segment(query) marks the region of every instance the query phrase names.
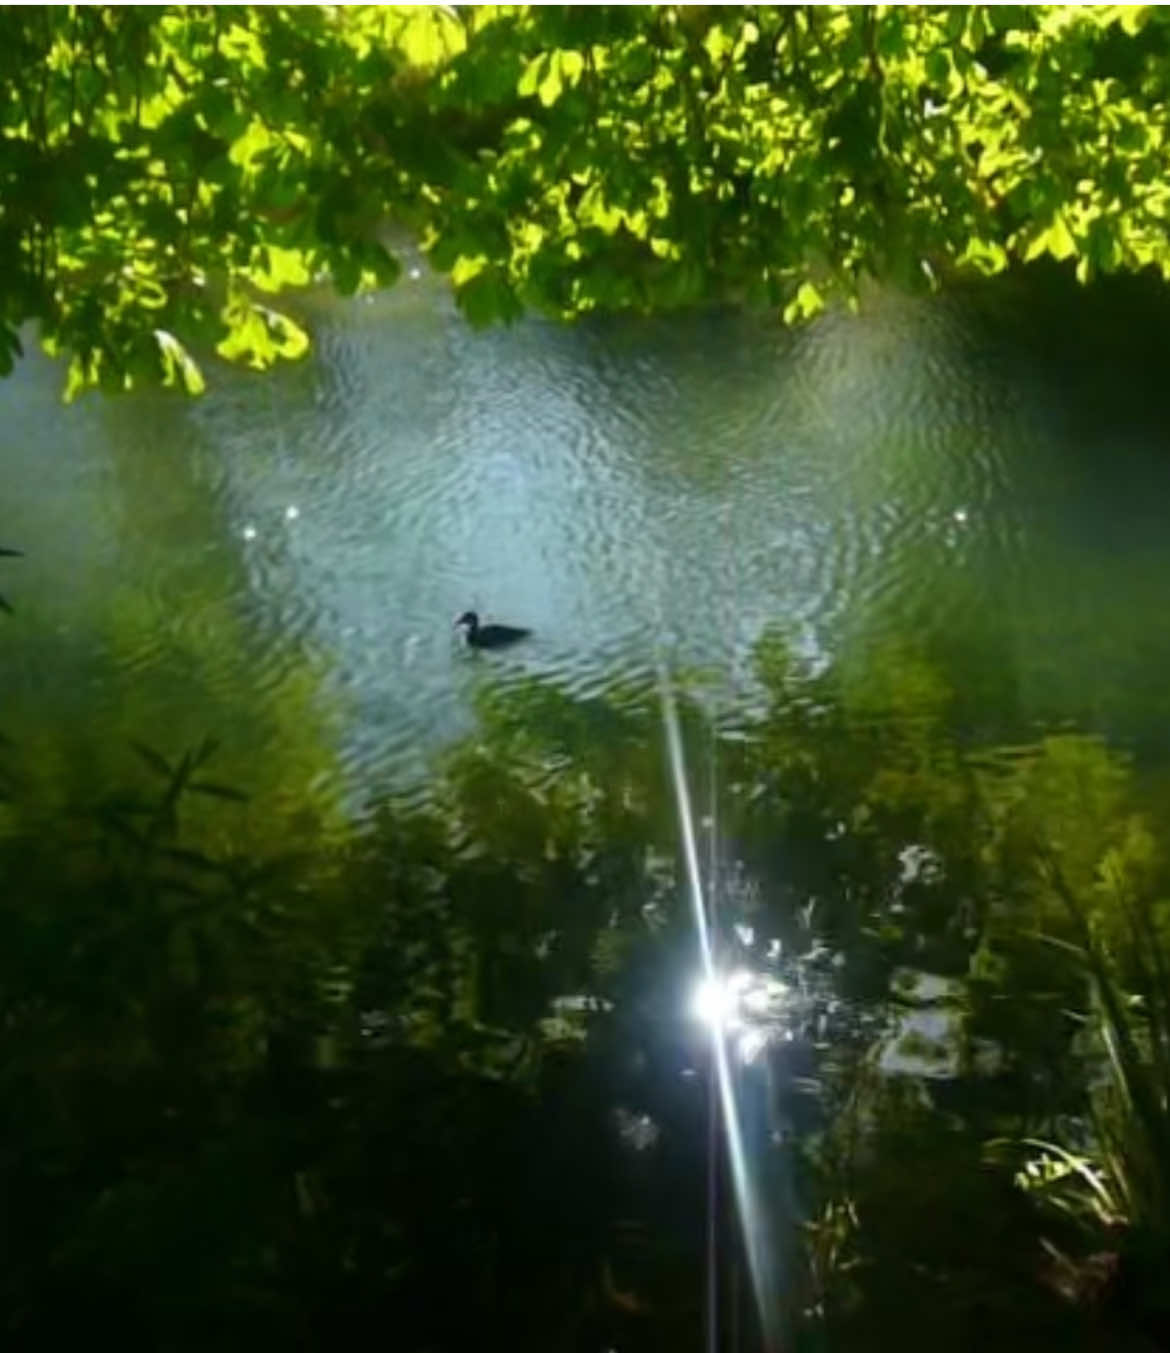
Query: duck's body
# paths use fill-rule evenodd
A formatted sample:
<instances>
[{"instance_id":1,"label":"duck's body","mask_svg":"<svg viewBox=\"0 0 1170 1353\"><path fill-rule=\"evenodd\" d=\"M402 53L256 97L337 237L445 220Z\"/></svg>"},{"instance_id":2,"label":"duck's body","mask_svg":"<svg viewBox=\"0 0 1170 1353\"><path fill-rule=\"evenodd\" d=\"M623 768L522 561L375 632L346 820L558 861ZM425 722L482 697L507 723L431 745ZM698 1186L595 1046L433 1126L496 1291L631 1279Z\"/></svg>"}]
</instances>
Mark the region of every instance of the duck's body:
<instances>
[{"instance_id":1,"label":"duck's body","mask_svg":"<svg viewBox=\"0 0 1170 1353\"><path fill-rule=\"evenodd\" d=\"M466 611L455 622L455 627L463 629L467 644L475 648L501 648L512 644L526 637L531 633L530 629L498 624L480 625L477 613L473 611Z\"/></svg>"}]
</instances>

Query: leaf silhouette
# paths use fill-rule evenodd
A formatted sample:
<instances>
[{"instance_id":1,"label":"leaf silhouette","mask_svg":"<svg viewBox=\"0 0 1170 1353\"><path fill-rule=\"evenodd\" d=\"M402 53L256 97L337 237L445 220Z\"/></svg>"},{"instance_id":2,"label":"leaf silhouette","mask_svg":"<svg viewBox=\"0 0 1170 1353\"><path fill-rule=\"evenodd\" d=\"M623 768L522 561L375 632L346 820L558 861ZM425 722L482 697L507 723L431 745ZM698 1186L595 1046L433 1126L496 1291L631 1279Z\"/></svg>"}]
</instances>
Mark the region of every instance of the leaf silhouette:
<instances>
[{"instance_id":1,"label":"leaf silhouette","mask_svg":"<svg viewBox=\"0 0 1170 1353\"><path fill-rule=\"evenodd\" d=\"M138 754L149 767L157 773L169 780L173 777L174 771L167 759L154 749L136 740L131 740L131 745Z\"/></svg>"},{"instance_id":2,"label":"leaf silhouette","mask_svg":"<svg viewBox=\"0 0 1170 1353\"><path fill-rule=\"evenodd\" d=\"M216 782L201 780L191 780L187 786L190 790L212 796L243 803L249 801L249 796L245 793L232 787Z\"/></svg>"}]
</instances>

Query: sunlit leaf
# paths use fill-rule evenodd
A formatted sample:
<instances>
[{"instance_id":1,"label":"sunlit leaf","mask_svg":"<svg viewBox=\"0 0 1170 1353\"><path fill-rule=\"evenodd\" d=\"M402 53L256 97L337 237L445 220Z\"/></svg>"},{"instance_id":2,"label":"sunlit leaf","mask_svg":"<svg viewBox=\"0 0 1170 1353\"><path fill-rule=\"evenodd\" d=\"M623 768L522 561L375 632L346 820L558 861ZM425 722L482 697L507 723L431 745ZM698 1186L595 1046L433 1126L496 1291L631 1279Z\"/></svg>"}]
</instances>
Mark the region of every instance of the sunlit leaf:
<instances>
[{"instance_id":1,"label":"sunlit leaf","mask_svg":"<svg viewBox=\"0 0 1170 1353\"><path fill-rule=\"evenodd\" d=\"M1032 260L1046 253L1061 262L1075 254L1077 247L1065 221L1063 214L1057 213L1049 227L1034 238L1024 254L1025 260Z\"/></svg>"},{"instance_id":2,"label":"sunlit leaf","mask_svg":"<svg viewBox=\"0 0 1170 1353\"><path fill-rule=\"evenodd\" d=\"M155 337L168 372L167 384L174 384L176 377L180 378L187 393L191 395L202 394L205 388L205 382L201 371L187 350L173 335L162 330L155 330Z\"/></svg>"},{"instance_id":3,"label":"sunlit leaf","mask_svg":"<svg viewBox=\"0 0 1170 1353\"><path fill-rule=\"evenodd\" d=\"M800 285L793 300L785 307L783 318L786 325L814 317L824 308L824 298L812 283L806 282Z\"/></svg>"},{"instance_id":4,"label":"sunlit leaf","mask_svg":"<svg viewBox=\"0 0 1170 1353\"><path fill-rule=\"evenodd\" d=\"M475 325L512 319L523 301L564 318L594 310L665 308L746 298L780 306L788 323L807 320L831 301L859 305L858 277L874 272L911 285L965 271L1001 273L1006 259L1076 261L1078 277L1151 266L1170 276L1170 249L1158 224L1170 217L1170 148L1159 58L1167 24L1157 6L760 9L366 6L258 10L13 8L7 22L14 68L44 72L35 119L19 96L5 133L12 229L2 240L0 374L12 370L22 324L40 323L47 349L65 359L65 398L94 387L112 393L160 382L195 395L205 378L184 344L208 341L226 359L261 370L308 350L308 334L290 315L266 312L251 300L330 277L344 294L394 282L395 268L379 241L388 222L421 239L439 271L452 271L462 310Z\"/></svg>"}]
</instances>

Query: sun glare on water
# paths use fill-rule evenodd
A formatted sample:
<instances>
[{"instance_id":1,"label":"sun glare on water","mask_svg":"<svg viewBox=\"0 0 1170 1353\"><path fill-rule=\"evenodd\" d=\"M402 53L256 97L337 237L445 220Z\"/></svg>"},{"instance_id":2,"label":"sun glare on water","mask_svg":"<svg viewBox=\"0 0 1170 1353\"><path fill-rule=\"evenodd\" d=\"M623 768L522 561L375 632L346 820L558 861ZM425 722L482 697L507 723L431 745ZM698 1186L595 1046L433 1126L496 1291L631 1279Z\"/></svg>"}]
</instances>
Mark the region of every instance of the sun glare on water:
<instances>
[{"instance_id":1,"label":"sun glare on water","mask_svg":"<svg viewBox=\"0 0 1170 1353\"><path fill-rule=\"evenodd\" d=\"M693 988L690 1003L690 1014L713 1032L740 1035L741 1053L749 1047L757 1049L768 1036L774 1036L782 1019L787 992L787 986L770 975L739 967L727 974L713 973L700 979Z\"/></svg>"}]
</instances>

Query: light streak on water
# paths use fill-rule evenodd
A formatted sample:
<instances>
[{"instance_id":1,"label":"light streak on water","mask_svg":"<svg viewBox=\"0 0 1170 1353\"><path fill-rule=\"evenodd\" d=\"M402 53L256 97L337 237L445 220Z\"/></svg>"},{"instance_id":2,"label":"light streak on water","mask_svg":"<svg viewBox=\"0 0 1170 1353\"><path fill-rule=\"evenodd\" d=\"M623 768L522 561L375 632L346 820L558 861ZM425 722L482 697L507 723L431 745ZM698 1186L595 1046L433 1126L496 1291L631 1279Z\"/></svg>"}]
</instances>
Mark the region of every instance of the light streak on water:
<instances>
[{"instance_id":1,"label":"light streak on water","mask_svg":"<svg viewBox=\"0 0 1170 1353\"><path fill-rule=\"evenodd\" d=\"M705 994L717 1017L710 1021L712 1050L716 1084L731 1173L734 1201L743 1236L765 1350L772 1353L779 1349L776 1283L767 1240L767 1229L746 1155L728 1055L724 1021L717 1015L727 989L716 963L702 881L676 701L667 672L660 665L659 684L663 722L691 902L699 948L701 968L700 992ZM715 1276L708 1272L708 1353L715 1353L717 1333L714 1308ZM709 1227L716 1227L714 1189L709 1193Z\"/></svg>"}]
</instances>

